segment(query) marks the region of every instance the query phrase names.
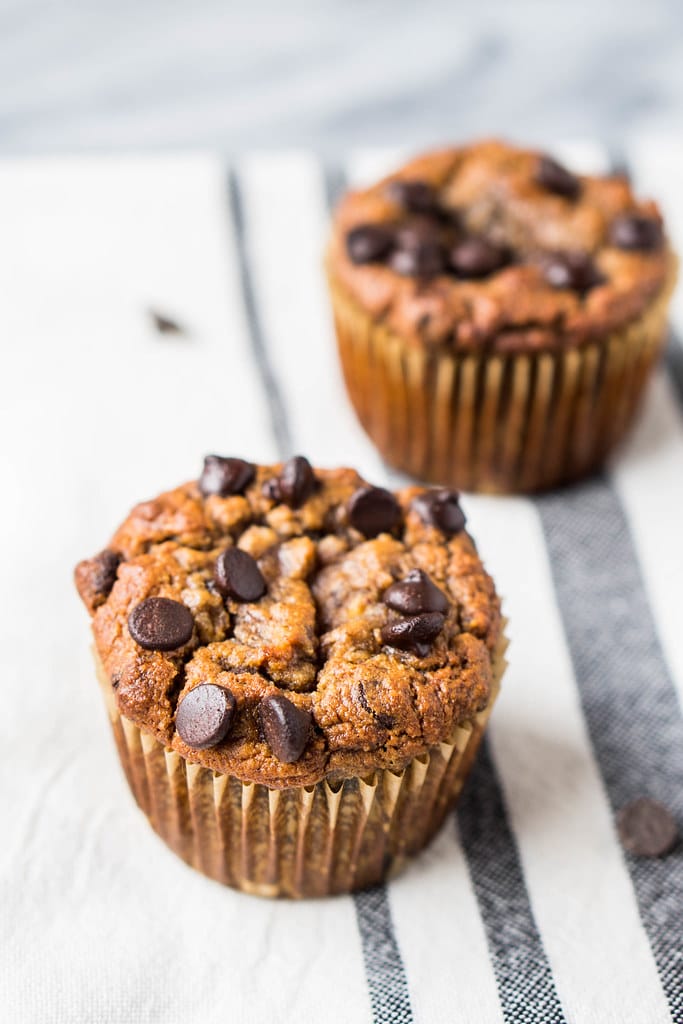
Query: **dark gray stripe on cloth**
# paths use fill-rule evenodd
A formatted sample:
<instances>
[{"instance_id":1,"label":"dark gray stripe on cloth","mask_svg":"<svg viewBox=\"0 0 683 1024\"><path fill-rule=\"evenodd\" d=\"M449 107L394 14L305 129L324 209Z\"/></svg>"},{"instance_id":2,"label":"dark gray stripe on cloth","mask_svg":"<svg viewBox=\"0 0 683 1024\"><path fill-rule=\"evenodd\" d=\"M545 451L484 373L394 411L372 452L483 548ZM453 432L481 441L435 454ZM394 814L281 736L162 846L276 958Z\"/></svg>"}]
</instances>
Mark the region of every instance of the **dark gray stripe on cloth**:
<instances>
[{"instance_id":1,"label":"dark gray stripe on cloth","mask_svg":"<svg viewBox=\"0 0 683 1024\"><path fill-rule=\"evenodd\" d=\"M413 1017L405 971L396 939L386 886L382 885L356 894L354 898L372 1009L374 1024L411 1024Z\"/></svg>"},{"instance_id":2,"label":"dark gray stripe on cloth","mask_svg":"<svg viewBox=\"0 0 683 1024\"><path fill-rule=\"evenodd\" d=\"M267 397L272 429L279 456L284 459L292 454L291 431L281 388L270 360L253 284L247 241L241 189L237 172L233 169L228 172L228 190L229 206L235 233L240 282L254 359Z\"/></svg>"},{"instance_id":3,"label":"dark gray stripe on cloth","mask_svg":"<svg viewBox=\"0 0 683 1024\"><path fill-rule=\"evenodd\" d=\"M613 812L640 795L652 796L668 806L683 826L683 721L679 702L658 638L625 513L616 492L602 476L568 490L536 498L550 558L555 587L588 729ZM625 855L643 921L674 1020L683 1023L683 845L663 860L639 859Z\"/></svg>"},{"instance_id":4,"label":"dark gray stripe on cloth","mask_svg":"<svg viewBox=\"0 0 683 1024\"><path fill-rule=\"evenodd\" d=\"M504 1020L510 1024L532 1024L543 1021L561 1024L566 1020L556 990L550 967L528 897L517 847L508 822L500 785L485 740L459 803L457 813L461 838L486 934Z\"/></svg>"},{"instance_id":5,"label":"dark gray stripe on cloth","mask_svg":"<svg viewBox=\"0 0 683 1024\"><path fill-rule=\"evenodd\" d=\"M557 995L551 971L532 912L516 845L510 828L499 782L484 743L458 807L458 814L463 845L487 939L504 1020L510 1024L529 1024L541 1020L561 1024L566 1020ZM325 170L325 191L330 209L334 206L347 186L347 179L342 167L328 164ZM387 474L392 485L405 486L405 480L387 466Z\"/></svg>"}]
</instances>

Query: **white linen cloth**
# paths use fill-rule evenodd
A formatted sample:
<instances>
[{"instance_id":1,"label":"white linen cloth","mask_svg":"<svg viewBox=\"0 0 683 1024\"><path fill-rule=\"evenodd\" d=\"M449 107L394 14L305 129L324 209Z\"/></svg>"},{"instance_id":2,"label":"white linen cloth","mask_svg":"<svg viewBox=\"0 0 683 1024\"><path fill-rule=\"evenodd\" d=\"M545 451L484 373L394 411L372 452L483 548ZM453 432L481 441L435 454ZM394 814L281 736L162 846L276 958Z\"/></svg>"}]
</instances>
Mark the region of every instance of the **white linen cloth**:
<instances>
[{"instance_id":1,"label":"white linen cloth","mask_svg":"<svg viewBox=\"0 0 683 1024\"><path fill-rule=\"evenodd\" d=\"M683 851L658 863L625 857L615 832L614 811L631 797L647 794L664 799L683 825L683 641L680 594L683 577L683 379L672 360L657 374L637 428L603 478L543 499L466 497L470 529L498 585L510 620L510 663L484 751L459 813L404 875L368 895L305 903L270 902L237 894L191 871L158 840L135 806L120 769L90 660L88 622L70 580L74 563L100 549L132 504L198 474L203 454L214 451L264 461L301 451L319 465L351 464L379 485L393 480L357 424L340 382L321 264L330 192L338 178L307 152L251 154L230 170L211 155L0 161L0 333L2 357L0 536L4 547L0 577L4 665L0 686L0 790L5 840L0 848L0 1019L12 1024L191 1024L306 1021L342 1022L652 1024L683 1020ZM662 198L673 237L683 248L683 147L659 145L628 153L639 188ZM391 157L362 152L341 168L352 182L375 175ZM150 307L179 320L187 335L158 335L146 313ZM584 167L605 161L597 146L574 146L570 155Z\"/></svg>"}]
</instances>

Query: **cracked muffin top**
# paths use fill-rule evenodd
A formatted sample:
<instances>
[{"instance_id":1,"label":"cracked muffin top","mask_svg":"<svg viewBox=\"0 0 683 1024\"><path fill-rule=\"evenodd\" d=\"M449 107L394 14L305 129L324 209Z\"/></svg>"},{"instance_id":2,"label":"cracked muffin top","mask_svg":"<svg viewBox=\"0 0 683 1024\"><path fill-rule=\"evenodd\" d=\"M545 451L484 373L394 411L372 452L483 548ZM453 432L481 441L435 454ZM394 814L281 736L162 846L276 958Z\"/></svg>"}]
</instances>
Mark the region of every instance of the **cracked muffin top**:
<instances>
[{"instance_id":1,"label":"cracked muffin top","mask_svg":"<svg viewBox=\"0 0 683 1024\"><path fill-rule=\"evenodd\" d=\"M314 470L301 455L278 465L256 466L239 459L208 456L200 478L135 507L102 552L76 566L76 587L91 615L96 649L123 715L189 760L241 779L279 788L366 774L379 767L398 770L427 747L450 738L456 726L487 705L492 677L492 654L501 630L500 602L467 532L456 492L411 487L395 493L369 485L352 469Z\"/></svg>"},{"instance_id":2,"label":"cracked muffin top","mask_svg":"<svg viewBox=\"0 0 683 1024\"><path fill-rule=\"evenodd\" d=\"M503 352L534 351L587 343L629 323L674 279L676 260L666 240L657 204L636 199L625 176L578 176L545 154L493 140L423 155L372 187L347 194L336 211L328 259L329 272L364 311L413 343L468 351L484 346Z\"/></svg>"}]
</instances>

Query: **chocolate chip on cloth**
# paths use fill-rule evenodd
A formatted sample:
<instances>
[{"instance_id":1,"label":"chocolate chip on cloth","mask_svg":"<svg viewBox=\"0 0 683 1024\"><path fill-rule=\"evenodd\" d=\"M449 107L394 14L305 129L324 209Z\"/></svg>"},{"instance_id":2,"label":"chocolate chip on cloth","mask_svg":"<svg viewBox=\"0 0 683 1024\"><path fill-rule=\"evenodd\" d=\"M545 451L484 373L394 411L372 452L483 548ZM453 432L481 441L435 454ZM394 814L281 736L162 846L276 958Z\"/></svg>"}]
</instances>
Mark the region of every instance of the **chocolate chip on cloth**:
<instances>
[{"instance_id":1,"label":"chocolate chip on cloth","mask_svg":"<svg viewBox=\"0 0 683 1024\"><path fill-rule=\"evenodd\" d=\"M492 657L501 629L499 600L464 527L456 493L410 487L395 493L368 483L351 469L315 469L301 456L280 465L258 466L236 459L209 462L208 474L135 508L113 537L109 548L117 557L86 560L76 570L77 585L91 613L97 654L121 714L189 761L245 782L258 782L277 789L354 776L384 767L400 771L415 754L450 737L455 726L486 706L492 682ZM116 583L109 591L102 583L103 567L112 571L116 560ZM266 485L275 480L281 500L275 501Z\"/></svg>"},{"instance_id":2,"label":"chocolate chip on cloth","mask_svg":"<svg viewBox=\"0 0 683 1024\"><path fill-rule=\"evenodd\" d=\"M646 797L642 797L633 801L621 809L617 816L617 827L621 841L625 849L636 856L645 857L661 857L671 852L678 842L680 837L678 827L674 818L667 808L657 801Z\"/></svg>"}]
</instances>

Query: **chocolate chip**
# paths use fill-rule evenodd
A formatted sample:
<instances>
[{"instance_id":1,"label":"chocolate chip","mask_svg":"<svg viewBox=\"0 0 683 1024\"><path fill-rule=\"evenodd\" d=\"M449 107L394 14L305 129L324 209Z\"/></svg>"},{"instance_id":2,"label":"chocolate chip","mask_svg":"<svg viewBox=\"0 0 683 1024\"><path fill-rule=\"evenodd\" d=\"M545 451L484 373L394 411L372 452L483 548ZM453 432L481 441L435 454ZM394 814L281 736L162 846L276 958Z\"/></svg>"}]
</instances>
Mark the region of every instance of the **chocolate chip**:
<instances>
[{"instance_id":1,"label":"chocolate chip","mask_svg":"<svg viewBox=\"0 0 683 1024\"><path fill-rule=\"evenodd\" d=\"M148 312L154 326L159 333L164 334L174 334L181 335L185 333L184 329L179 323L168 316L150 308Z\"/></svg>"},{"instance_id":2,"label":"chocolate chip","mask_svg":"<svg viewBox=\"0 0 683 1024\"><path fill-rule=\"evenodd\" d=\"M164 597L150 597L138 604L131 612L128 618L128 629L134 641L145 650L170 651L184 646L192 637L194 622L190 609L183 603Z\"/></svg>"},{"instance_id":3,"label":"chocolate chip","mask_svg":"<svg viewBox=\"0 0 683 1024\"><path fill-rule=\"evenodd\" d=\"M229 597L241 602L251 602L260 599L266 591L266 583L255 560L247 551L231 546L221 553L216 562L214 576L216 587L224 597Z\"/></svg>"},{"instance_id":4,"label":"chocolate chip","mask_svg":"<svg viewBox=\"0 0 683 1024\"><path fill-rule=\"evenodd\" d=\"M620 810L617 816L617 826L622 845L630 852L638 856L653 857L660 857L670 852L677 843L679 836L676 821L666 807L651 798L643 797L635 800Z\"/></svg>"},{"instance_id":5,"label":"chocolate chip","mask_svg":"<svg viewBox=\"0 0 683 1024\"><path fill-rule=\"evenodd\" d=\"M401 518L401 509L394 495L384 488L368 486L360 487L352 496L348 505L348 514L351 525L365 536L371 538L383 532L388 532L398 525Z\"/></svg>"},{"instance_id":6,"label":"chocolate chip","mask_svg":"<svg viewBox=\"0 0 683 1024\"><path fill-rule=\"evenodd\" d=\"M306 501L315 490L317 481L312 467L307 459L302 456L295 456L287 461L283 466L277 481L277 489L280 500L293 508L297 508Z\"/></svg>"},{"instance_id":7,"label":"chocolate chip","mask_svg":"<svg viewBox=\"0 0 683 1024\"><path fill-rule=\"evenodd\" d=\"M434 240L422 239L409 246L401 247L399 243L389 258L389 266L399 275L427 278L443 273L446 267L446 261L444 252L440 244Z\"/></svg>"},{"instance_id":8,"label":"chocolate chip","mask_svg":"<svg viewBox=\"0 0 683 1024\"><path fill-rule=\"evenodd\" d=\"M643 250L647 251L659 248L663 240L663 232L661 224L653 218L637 214L625 214L616 218L610 227L609 236L611 244L625 250Z\"/></svg>"},{"instance_id":9,"label":"chocolate chip","mask_svg":"<svg viewBox=\"0 0 683 1024\"><path fill-rule=\"evenodd\" d=\"M449 255L450 265L460 278L481 278L489 275L503 266L508 261L508 256L505 250L488 242L482 238L473 237L462 241L452 249Z\"/></svg>"},{"instance_id":10,"label":"chocolate chip","mask_svg":"<svg viewBox=\"0 0 683 1024\"><path fill-rule=\"evenodd\" d=\"M305 748L311 732L312 716L310 712L300 708L281 694L273 694L263 698L257 708L262 732L276 758L284 763L293 763L299 759Z\"/></svg>"},{"instance_id":11,"label":"chocolate chip","mask_svg":"<svg viewBox=\"0 0 683 1024\"><path fill-rule=\"evenodd\" d=\"M578 197L581 187L580 180L563 166L549 156L541 156L538 162L535 177L536 182L551 192L573 199Z\"/></svg>"},{"instance_id":12,"label":"chocolate chip","mask_svg":"<svg viewBox=\"0 0 683 1024\"><path fill-rule=\"evenodd\" d=\"M188 692L179 705L176 714L176 729L183 741L189 746L197 750L206 749L221 743L229 731L233 721L236 705L235 697L227 688L209 683L199 685Z\"/></svg>"},{"instance_id":13,"label":"chocolate chip","mask_svg":"<svg viewBox=\"0 0 683 1024\"><path fill-rule=\"evenodd\" d=\"M388 193L391 199L410 212L421 214L438 214L441 210L435 189L427 182L416 180L397 180L390 183L388 187Z\"/></svg>"},{"instance_id":14,"label":"chocolate chip","mask_svg":"<svg viewBox=\"0 0 683 1024\"><path fill-rule=\"evenodd\" d=\"M200 492L205 496L215 494L221 497L242 493L255 476L255 467L250 463L238 458L222 457L215 455L205 456L203 470L198 482Z\"/></svg>"},{"instance_id":15,"label":"chocolate chip","mask_svg":"<svg viewBox=\"0 0 683 1024\"><path fill-rule=\"evenodd\" d=\"M438 612L429 612L394 621L384 625L381 630L382 643L405 650L412 650L423 658L427 652L426 645L435 639L443 627L445 619L444 615Z\"/></svg>"},{"instance_id":16,"label":"chocolate chip","mask_svg":"<svg viewBox=\"0 0 683 1024\"><path fill-rule=\"evenodd\" d=\"M551 286L558 289L570 289L583 293L603 282L604 279L588 254L581 252L565 252L548 255L544 260L542 266L544 277Z\"/></svg>"},{"instance_id":17,"label":"chocolate chip","mask_svg":"<svg viewBox=\"0 0 683 1024\"><path fill-rule=\"evenodd\" d=\"M381 261L389 252L393 243L393 231L388 227L381 224L367 224L352 229L347 235L346 244L349 257L354 264L363 264Z\"/></svg>"},{"instance_id":18,"label":"chocolate chip","mask_svg":"<svg viewBox=\"0 0 683 1024\"><path fill-rule=\"evenodd\" d=\"M413 499L412 507L426 524L434 526L446 533L452 535L462 532L466 523L466 518L459 503L459 496L457 492L440 488L426 491Z\"/></svg>"},{"instance_id":19,"label":"chocolate chip","mask_svg":"<svg viewBox=\"0 0 683 1024\"><path fill-rule=\"evenodd\" d=\"M116 580L118 567L122 560L122 555L110 549L105 549L92 559L92 588L99 597L105 598L109 595Z\"/></svg>"},{"instance_id":20,"label":"chocolate chip","mask_svg":"<svg viewBox=\"0 0 683 1024\"><path fill-rule=\"evenodd\" d=\"M449 606L449 602L443 591L436 586L427 574L420 569L414 569L408 573L404 579L393 584L384 593L382 599L387 606L407 616L413 616L428 612L447 613Z\"/></svg>"}]
</instances>

